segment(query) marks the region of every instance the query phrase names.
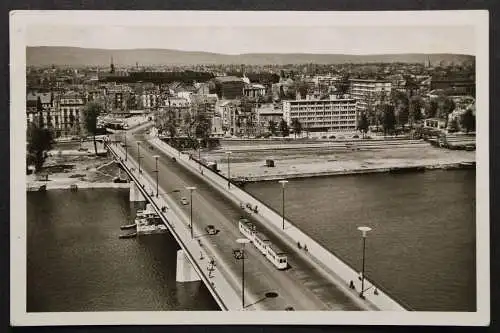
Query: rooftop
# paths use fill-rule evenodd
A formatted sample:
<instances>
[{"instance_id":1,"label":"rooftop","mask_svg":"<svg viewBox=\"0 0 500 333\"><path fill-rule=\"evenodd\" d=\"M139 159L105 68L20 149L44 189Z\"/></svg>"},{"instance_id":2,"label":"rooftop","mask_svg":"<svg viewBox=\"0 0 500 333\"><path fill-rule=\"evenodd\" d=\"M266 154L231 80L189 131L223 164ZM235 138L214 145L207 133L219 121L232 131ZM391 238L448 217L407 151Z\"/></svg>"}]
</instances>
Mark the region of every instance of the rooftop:
<instances>
[{"instance_id":1,"label":"rooftop","mask_svg":"<svg viewBox=\"0 0 500 333\"><path fill-rule=\"evenodd\" d=\"M224 76L220 77L216 77L215 80L221 83L230 82L242 82L243 84L243 80L241 78L233 76Z\"/></svg>"}]
</instances>

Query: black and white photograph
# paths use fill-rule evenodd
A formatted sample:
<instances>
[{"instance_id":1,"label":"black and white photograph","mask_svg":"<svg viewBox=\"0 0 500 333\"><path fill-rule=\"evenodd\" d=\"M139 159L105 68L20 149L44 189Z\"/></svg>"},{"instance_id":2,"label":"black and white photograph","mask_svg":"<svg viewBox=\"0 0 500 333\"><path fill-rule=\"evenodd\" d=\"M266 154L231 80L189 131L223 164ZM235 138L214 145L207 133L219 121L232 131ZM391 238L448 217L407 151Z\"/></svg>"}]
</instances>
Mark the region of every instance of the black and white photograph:
<instances>
[{"instance_id":1,"label":"black and white photograph","mask_svg":"<svg viewBox=\"0 0 500 333\"><path fill-rule=\"evenodd\" d=\"M489 141L488 11L355 12L79 11L13 11L10 16L11 106L11 324L17 326L123 324L210 324L489 325L490 316L489 243Z\"/></svg>"}]
</instances>

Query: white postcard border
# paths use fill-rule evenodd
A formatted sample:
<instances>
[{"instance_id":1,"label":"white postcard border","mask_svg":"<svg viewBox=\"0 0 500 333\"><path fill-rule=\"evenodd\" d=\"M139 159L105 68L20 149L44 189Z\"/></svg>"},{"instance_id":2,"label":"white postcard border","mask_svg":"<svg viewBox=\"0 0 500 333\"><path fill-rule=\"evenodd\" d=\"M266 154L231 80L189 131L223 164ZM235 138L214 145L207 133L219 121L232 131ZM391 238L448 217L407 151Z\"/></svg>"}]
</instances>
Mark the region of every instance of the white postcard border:
<instances>
[{"instance_id":1,"label":"white postcard border","mask_svg":"<svg viewBox=\"0 0 500 333\"><path fill-rule=\"evenodd\" d=\"M336 324L373 325L488 325L490 318L489 225L489 73L489 42L488 29L489 15L487 11L427 11L405 12L217 12L191 11L161 12L139 11L13 11L10 16L10 50L11 108L10 112L11 208L11 324L17 326L68 325L115 325L119 324L136 325L171 324L292 324L323 325ZM476 49L477 112L476 231L477 312L353 312L349 311L327 312L312 311L294 312L279 311L261 312L234 312L230 313L206 311L132 312L26 313L26 233L25 136L26 39L26 28L41 25L94 25L119 26L125 24L129 26L248 26L256 25L307 26L419 26L431 24L435 26L458 26L469 25L475 29L477 42Z\"/></svg>"}]
</instances>

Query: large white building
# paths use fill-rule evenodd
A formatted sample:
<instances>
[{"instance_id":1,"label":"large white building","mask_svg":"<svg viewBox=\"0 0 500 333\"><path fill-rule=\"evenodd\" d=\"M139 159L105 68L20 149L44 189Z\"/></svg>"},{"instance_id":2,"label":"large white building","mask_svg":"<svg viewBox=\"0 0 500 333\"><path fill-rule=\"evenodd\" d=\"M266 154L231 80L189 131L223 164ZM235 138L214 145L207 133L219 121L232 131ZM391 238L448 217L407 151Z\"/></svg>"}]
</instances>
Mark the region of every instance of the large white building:
<instances>
[{"instance_id":1,"label":"large white building","mask_svg":"<svg viewBox=\"0 0 500 333\"><path fill-rule=\"evenodd\" d=\"M357 123L356 100L352 98L346 98L338 99L332 96L328 99L323 100L315 99L293 100L287 100L283 101L283 117L290 127L293 119L298 119L302 125L303 129L314 132L314 131L323 132L327 131L332 132L355 131L357 127Z\"/></svg>"},{"instance_id":2,"label":"large white building","mask_svg":"<svg viewBox=\"0 0 500 333\"><path fill-rule=\"evenodd\" d=\"M358 79L350 79L350 91L351 97L357 101L357 108L359 111L366 110L370 104L375 105L381 102L382 99L389 99L391 94L391 82L382 80Z\"/></svg>"}]
</instances>

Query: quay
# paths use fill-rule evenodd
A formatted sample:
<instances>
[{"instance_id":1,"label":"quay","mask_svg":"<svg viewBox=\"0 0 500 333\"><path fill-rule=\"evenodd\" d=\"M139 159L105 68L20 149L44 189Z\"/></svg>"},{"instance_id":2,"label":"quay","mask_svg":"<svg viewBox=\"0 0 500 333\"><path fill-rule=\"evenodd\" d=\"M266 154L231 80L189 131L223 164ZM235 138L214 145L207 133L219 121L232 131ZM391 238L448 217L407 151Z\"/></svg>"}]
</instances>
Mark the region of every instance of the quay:
<instances>
[{"instance_id":1,"label":"quay","mask_svg":"<svg viewBox=\"0 0 500 333\"><path fill-rule=\"evenodd\" d=\"M234 179L234 181L244 184L250 182L270 181L284 179L294 179L318 177L340 176L349 175L383 173L396 173L419 172L423 172L427 170L435 170L440 169L447 170L475 168L476 162L459 162L457 163L446 163L426 164L413 166L409 165L405 166L385 167L369 168L369 167L357 169L335 170L328 171L308 172L258 175Z\"/></svg>"},{"instance_id":2,"label":"quay","mask_svg":"<svg viewBox=\"0 0 500 333\"><path fill-rule=\"evenodd\" d=\"M43 191L48 190L67 190L90 189L110 188L119 189L128 189L131 185L128 183L123 183L101 182L59 182L56 180L52 180L48 181L36 181L28 182L25 189L29 192Z\"/></svg>"}]
</instances>

